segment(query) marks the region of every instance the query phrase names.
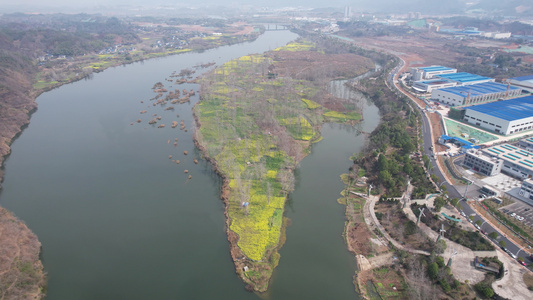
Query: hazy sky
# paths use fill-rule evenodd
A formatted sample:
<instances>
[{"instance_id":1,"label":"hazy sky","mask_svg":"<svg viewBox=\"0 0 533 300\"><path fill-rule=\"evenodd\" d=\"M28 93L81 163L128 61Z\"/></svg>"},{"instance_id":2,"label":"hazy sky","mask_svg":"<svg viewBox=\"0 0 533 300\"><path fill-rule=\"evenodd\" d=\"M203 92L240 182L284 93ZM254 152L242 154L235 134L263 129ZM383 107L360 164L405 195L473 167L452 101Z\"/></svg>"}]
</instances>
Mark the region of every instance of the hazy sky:
<instances>
[{"instance_id":1,"label":"hazy sky","mask_svg":"<svg viewBox=\"0 0 533 300\"><path fill-rule=\"evenodd\" d=\"M22 11L22 12L33 11L38 12L45 8L55 7L54 11L58 12L75 9L82 13L86 9L89 11L96 7L113 7L126 5L129 6L139 6L153 8L159 5L178 5L190 7L199 7L207 5L214 6L233 6L252 5L258 7L276 7L299 6L316 8L352 6L353 11L385 11L389 13L402 13L410 11L435 12L443 13L450 9L461 9L466 2L475 2L479 0L224 0L129 0L0 0L0 14L5 12ZM511 0L514 1L531 1L529 0Z\"/></svg>"},{"instance_id":2,"label":"hazy sky","mask_svg":"<svg viewBox=\"0 0 533 300\"><path fill-rule=\"evenodd\" d=\"M145 5L154 6L158 4L171 4L194 5L210 4L211 5L251 4L258 6L299 6L322 7L328 7L335 6L339 7L349 5L357 6L363 3L369 3L376 2L376 0L330 0L326 1L322 0L226 0L198 0L194 1L174 0L1 0L0 5L23 5L46 6L54 6L85 7L99 5ZM402 0L398 1L390 0L386 0L394 2L412 2L417 0ZM384 0L377 0L377 2L384 2Z\"/></svg>"}]
</instances>

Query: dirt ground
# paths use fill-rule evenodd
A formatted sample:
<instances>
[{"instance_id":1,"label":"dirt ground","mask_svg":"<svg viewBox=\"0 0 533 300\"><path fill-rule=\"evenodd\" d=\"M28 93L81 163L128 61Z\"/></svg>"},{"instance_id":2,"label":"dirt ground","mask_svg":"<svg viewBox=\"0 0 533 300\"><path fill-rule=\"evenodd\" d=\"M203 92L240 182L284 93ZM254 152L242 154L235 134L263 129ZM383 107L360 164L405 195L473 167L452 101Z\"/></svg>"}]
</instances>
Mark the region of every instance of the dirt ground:
<instances>
[{"instance_id":1,"label":"dirt ground","mask_svg":"<svg viewBox=\"0 0 533 300\"><path fill-rule=\"evenodd\" d=\"M375 255L389 251L388 246L383 242L377 238L373 238L373 234L367 226L364 220L362 211L360 207L364 206L364 199L363 199L351 194L346 210L346 219L349 220L346 226L346 241L348 245L348 248L352 253L362 255L366 257L370 255Z\"/></svg>"}]
</instances>

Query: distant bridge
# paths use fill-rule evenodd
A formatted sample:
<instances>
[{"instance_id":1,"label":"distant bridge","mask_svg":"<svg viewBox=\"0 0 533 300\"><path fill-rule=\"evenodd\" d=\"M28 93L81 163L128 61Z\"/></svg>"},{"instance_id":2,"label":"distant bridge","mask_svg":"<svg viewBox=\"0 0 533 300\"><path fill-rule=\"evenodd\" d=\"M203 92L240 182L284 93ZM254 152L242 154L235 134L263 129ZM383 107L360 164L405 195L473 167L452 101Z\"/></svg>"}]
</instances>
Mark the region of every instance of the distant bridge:
<instances>
[{"instance_id":1,"label":"distant bridge","mask_svg":"<svg viewBox=\"0 0 533 300\"><path fill-rule=\"evenodd\" d=\"M276 31L283 30L287 30L292 26L289 24L264 24L265 28L265 31Z\"/></svg>"}]
</instances>

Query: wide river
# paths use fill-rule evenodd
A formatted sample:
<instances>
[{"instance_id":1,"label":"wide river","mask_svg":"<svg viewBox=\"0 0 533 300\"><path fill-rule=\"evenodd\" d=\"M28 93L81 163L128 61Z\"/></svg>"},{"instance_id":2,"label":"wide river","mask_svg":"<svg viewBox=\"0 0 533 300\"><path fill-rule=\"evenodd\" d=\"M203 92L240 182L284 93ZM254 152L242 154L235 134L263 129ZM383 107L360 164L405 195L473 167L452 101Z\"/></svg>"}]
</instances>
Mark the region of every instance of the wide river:
<instances>
[{"instance_id":1,"label":"wide river","mask_svg":"<svg viewBox=\"0 0 533 300\"><path fill-rule=\"evenodd\" d=\"M0 204L13 212L35 232L42 243L42 258L48 277L48 299L259 299L258 295L246 292L240 279L235 275L224 227L223 204L219 197L221 182L208 163L202 160L197 165L192 160L199 157L192 140L193 123L191 108L199 96L191 97L191 103L176 105L174 111L152 106L154 94L151 86L161 81L167 89L199 89L195 84L174 85L166 79L175 71L209 62L220 64L243 55L271 50L295 39L297 35L288 31L266 32L254 42L218 48L200 53L188 53L109 69L86 80L66 85L41 95L37 100L40 108L31 116L31 123L12 145L12 153L5 163L5 179L0 197ZM330 85L332 91L352 98L363 109L365 121L355 127L327 123L323 129L324 140L313 146L312 154L305 158L297 172L296 190L290 195L286 215L293 220L287 231L287 242L281 250L281 260L268 294L260 297L272 299L357 299L352 282L355 266L354 256L347 252L342 236L344 221L344 207L335 202L343 187L338 175L347 171L350 155L360 150L366 141L360 131L371 132L379 120L377 108L359 95L347 93L338 81ZM165 129L147 124L155 115L162 117L158 124L166 124ZM171 122L182 120L188 129L171 128ZM177 146L172 145L177 137Z\"/></svg>"}]
</instances>

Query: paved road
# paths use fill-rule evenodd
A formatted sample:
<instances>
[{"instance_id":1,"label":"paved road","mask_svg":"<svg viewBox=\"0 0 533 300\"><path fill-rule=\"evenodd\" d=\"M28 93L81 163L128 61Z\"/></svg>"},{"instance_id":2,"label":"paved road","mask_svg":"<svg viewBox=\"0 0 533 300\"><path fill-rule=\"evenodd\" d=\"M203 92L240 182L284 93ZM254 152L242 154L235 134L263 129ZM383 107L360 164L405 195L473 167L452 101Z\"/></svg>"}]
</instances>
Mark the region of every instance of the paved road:
<instances>
[{"instance_id":1,"label":"paved road","mask_svg":"<svg viewBox=\"0 0 533 300\"><path fill-rule=\"evenodd\" d=\"M430 148L433 144L429 119L426 113L417 104L422 116L422 128L424 147L424 154L430 158L430 174L433 174L439 178L439 182L442 182L448 192L449 197L461 199L467 191L467 198L478 199L480 187L475 185L468 186L455 186L447 182L438 166L436 161L433 157L433 152ZM497 242L501 240L505 241L506 247L509 251L518 256L524 258L526 262L532 262L528 253L520 248L511 241L502 235L475 212L465 200L460 202L464 212L468 216L473 216L473 220L474 224L477 220L481 220L482 224L481 229L488 234L492 232L496 231L500 237ZM397 72L403 68L405 63L400 57L401 61L400 66L393 69L392 73L388 78L390 83L397 89L409 97L410 96L398 87L397 82L392 78L395 78Z\"/></svg>"}]
</instances>

